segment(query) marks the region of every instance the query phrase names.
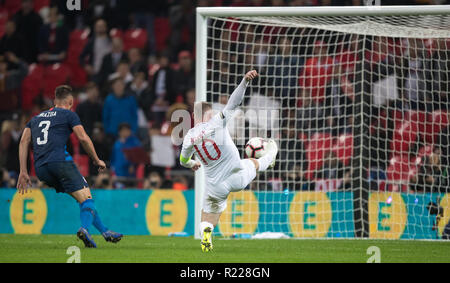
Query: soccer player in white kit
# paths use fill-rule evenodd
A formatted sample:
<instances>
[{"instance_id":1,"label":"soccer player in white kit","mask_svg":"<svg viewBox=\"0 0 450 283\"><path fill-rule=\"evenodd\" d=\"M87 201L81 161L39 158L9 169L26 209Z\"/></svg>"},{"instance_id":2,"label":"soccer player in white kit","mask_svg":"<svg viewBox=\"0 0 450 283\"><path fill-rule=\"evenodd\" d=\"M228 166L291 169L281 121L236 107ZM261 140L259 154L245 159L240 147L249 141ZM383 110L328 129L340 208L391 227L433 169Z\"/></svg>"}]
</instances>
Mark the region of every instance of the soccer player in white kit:
<instances>
[{"instance_id":1,"label":"soccer player in white kit","mask_svg":"<svg viewBox=\"0 0 450 283\"><path fill-rule=\"evenodd\" d=\"M232 94L226 106L221 112L214 114L210 103L204 102L197 102L194 106L194 127L188 131L184 139L180 156L180 164L195 171L203 164L205 172L205 186L200 227L202 251L207 252L212 250L212 231L218 223L221 213L225 210L229 193L243 190L256 176L256 171L263 171L274 166L278 148L273 139L268 139L265 154L259 159L250 158L241 160L239 153L226 127L227 121L232 117L233 111L242 103L246 88L250 81L259 75L253 70L246 73L242 81ZM196 154L196 160L191 160L192 154Z\"/></svg>"}]
</instances>

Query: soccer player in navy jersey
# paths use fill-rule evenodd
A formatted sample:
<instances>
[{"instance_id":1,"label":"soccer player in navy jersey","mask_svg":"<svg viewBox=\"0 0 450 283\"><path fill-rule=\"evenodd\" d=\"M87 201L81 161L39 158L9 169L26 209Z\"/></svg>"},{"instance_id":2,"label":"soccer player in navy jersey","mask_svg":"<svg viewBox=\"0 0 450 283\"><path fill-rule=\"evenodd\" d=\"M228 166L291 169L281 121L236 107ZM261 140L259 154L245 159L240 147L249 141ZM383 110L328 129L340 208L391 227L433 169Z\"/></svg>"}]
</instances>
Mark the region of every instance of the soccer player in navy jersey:
<instances>
[{"instance_id":1,"label":"soccer player in navy jersey","mask_svg":"<svg viewBox=\"0 0 450 283\"><path fill-rule=\"evenodd\" d=\"M77 237L83 241L86 247L96 248L96 244L89 233L89 229L92 224L102 235L106 241L115 243L121 240L123 235L109 230L102 222L94 204L88 183L78 170L72 158L66 150L66 144L71 133L74 132L83 147L100 171L106 168L104 161L100 160L96 153L93 143L85 131L77 114L71 111L73 104L72 88L63 84L55 89L54 107L35 116L28 122L23 132L19 147L20 174L18 179L17 188L21 194L26 193L31 183L27 168L28 149L31 142L32 144L36 174L39 179L51 187L55 188L57 193L66 193L70 195L79 203L80 209L81 227L77 233Z\"/></svg>"}]
</instances>

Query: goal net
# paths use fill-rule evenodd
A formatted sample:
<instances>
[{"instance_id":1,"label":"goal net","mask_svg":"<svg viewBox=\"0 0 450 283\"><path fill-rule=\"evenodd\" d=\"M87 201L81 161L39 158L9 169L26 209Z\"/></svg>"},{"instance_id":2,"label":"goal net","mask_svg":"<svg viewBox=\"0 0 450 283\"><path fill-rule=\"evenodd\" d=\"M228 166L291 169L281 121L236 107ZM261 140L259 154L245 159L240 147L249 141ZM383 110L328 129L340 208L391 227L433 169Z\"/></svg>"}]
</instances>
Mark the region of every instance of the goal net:
<instances>
[{"instance_id":1,"label":"goal net","mask_svg":"<svg viewBox=\"0 0 450 283\"><path fill-rule=\"evenodd\" d=\"M245 141L254 136L275 138L279 151L275 168L259 174L245 191L230 194L227 208L215 233L227 236L268 232L280 232L292 237L416 239L440 239L450 233L449 139L450 43L450 8L446 6L416 7L288 8L203 8L197 10L197 99L211 102L216 110L223 108L229 96L247 71L255 68L260 75L247 89L245 100L228 126L231 134L244 159ZM197 176L196 190L198 195L203 191L201 176ZM200 210L201 203L197 201L195 210Z\"/></svg>"}]
</instances>

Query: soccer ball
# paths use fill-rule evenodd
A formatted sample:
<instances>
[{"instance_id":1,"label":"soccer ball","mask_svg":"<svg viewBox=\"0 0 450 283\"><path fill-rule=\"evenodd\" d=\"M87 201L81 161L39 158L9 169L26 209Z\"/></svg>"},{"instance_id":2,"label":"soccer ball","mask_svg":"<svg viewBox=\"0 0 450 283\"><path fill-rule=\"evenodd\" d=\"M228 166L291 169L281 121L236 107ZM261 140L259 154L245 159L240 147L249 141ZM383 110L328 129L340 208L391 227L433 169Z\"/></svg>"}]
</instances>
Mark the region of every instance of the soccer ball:
<instances>
[{"instance_id":1,"label":"soccer ball","mask_svg":"<svg viewBox=\"0 0 450 283\"><path fill-rule=\"evenodd\" d=\"M245 146L245 153L248 159L249 158L255 158L257 159L264 155L266 148L267 142L265 139L258 137L254 137L249 140Z\"/></svg>"}]
</instances>

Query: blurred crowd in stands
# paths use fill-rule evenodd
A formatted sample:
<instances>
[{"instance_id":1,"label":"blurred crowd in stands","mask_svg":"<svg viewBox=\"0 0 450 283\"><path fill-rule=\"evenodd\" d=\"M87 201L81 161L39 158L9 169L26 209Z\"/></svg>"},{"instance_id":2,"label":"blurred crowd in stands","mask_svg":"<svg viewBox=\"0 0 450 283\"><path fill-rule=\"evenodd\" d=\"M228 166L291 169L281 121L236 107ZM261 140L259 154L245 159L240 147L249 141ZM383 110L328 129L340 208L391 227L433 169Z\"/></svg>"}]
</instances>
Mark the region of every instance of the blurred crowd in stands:
<instances>
[{"instance_id":1,"label":"blurred crowd in stands","mask_svg":"<svg viewBox=\"0 0 450 283\"><path fill-rule=\"evenodd\" d=\"M75 90L76 104L73 110L77 112L101 159L106 161L110 170L98 173L75 138L71 137L68 148L83 175L87 177L94 188L168 188L183 190L193 187L193 172L178 165L179 148L170 143L170 133L174 126L169 119L176 108L192 111L195 99L195 6L276 6L361 5L357 0L270 0L203 0L195 1L82 0L82 11L68 11L64 0L0 0L0 149L1 187L14 187L19 170L18 147L22 129L32 116L53 106L54 87L69 83ZM261 74L261 85L271 85L268 89L251 90L268 93L284 106L279 162L266 189L275 189L277 180L282 180L279 187L295 190L316 189L321 180L341 180L333 185L336 189L346 189L352 186L352 169L358 165L352 158L355 132L355 98L362 88L369 94L373 85L353 84L361 79L360 74L367 73L372 76L368 81L374 83L395 73L401 94L374 100L371 104L369 137L367 162L370 185L374 190L436 191L448 186L448 120L447 116L450 62L448 41L392 39L389 43L378 37L342 37L341 44L332 44L322 40L300 43L286 36L276 42L264 42L265 37L253 39L252 43L261 42L254 56L226 58L228 64L210 65L208 94L223 94L213 98L215 103L224 105L238 80L232 74L243 74L247 67L255 67ZM245 46L246 37L233 43L229 40L232 30L225 29L220 36L225 39L217 46L214 63L234 52L248 53ZM358 66L358 46L368 40L370 47L365 54L366 64ZM388 4L441 4L428 1L392 1ZM395 52L410 52L409 60ZM291 46L308 46L313 46L306 51Z\"/></svg>"}]
</instances>

